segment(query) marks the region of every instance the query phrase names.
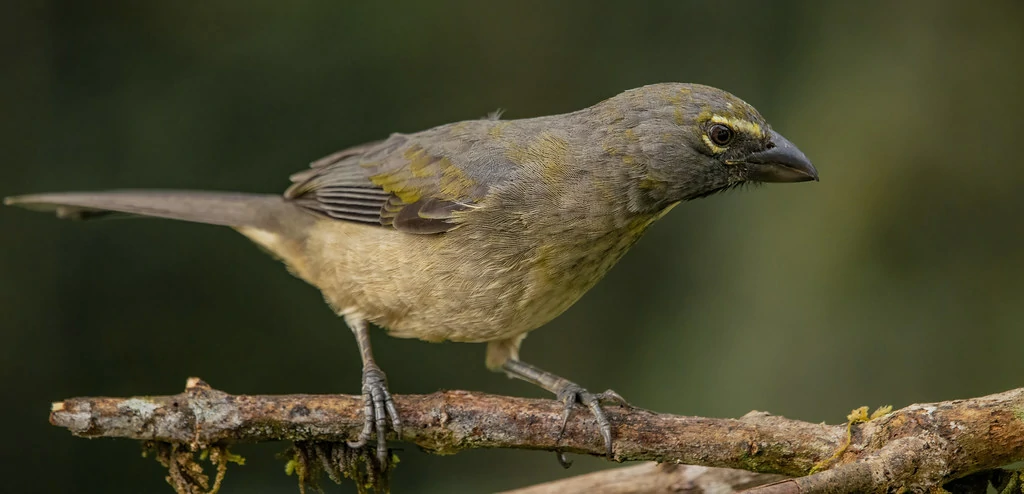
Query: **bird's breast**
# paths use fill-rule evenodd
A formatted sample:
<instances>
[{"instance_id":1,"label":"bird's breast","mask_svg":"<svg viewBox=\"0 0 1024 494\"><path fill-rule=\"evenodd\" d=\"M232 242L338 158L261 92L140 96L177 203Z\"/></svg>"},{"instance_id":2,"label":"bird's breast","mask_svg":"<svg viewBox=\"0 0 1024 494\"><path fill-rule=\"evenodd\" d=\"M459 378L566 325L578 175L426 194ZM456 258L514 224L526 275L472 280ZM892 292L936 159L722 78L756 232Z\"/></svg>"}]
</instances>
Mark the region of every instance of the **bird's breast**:
<instances>
[{"instance_id":1,"label":"bird's breast","mask_svg":"<svg viewBox=\"0 0 1024 494\"><path fill-rule=\"evenodd\" d=\"M599 281L640 237L653 218L640 218L625 222L621 227L598 232L564 223L556 228L517 228L513 222L468 224L440 235L410 235L386 228L326 220L306 243L319 261L314 283L338 312L354 311L398 337L412 337L430 341L445 340L479 342L511 337L538 328L563 312Z\"/></svg>"}]
</instances>

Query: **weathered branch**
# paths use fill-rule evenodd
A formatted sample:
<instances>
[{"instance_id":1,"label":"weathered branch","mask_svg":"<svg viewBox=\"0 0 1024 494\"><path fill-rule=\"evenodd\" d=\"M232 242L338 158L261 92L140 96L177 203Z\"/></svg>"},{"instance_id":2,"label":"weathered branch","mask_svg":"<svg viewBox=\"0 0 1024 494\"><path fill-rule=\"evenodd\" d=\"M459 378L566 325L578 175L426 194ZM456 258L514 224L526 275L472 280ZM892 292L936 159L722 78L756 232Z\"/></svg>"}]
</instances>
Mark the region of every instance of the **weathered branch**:
<instances>
[{"instance_id":1,"label":"weathered branch","mask_svg":"<svg viewBox=\"0 0 1024 494\"><path fill-rule=\"evenodd\" d=\"M912 406L860 423L845 425L812 424L754 411L739 419L716 419L667 415L624 406L609 405L606 410L614 428L614 456L617 461L650 460L800 476L823 469L810 477L764 487L762 492L851 492L904 486L913 491L936 487L976 471L989 470L1024 458L1024 388L984 397ZM190 445L193 450L220 444L277 440L339 442L355 438L362 426L362 398L344 395L306 395L254 396L232 395L213 389L198 379L190 379L185 392L174 396L123 398L76 398L53 404L50 423L68 428L73 434L86 437L119 437ZM445 455L472 448L518 448L603 455L604 447L590 413L576 412L559 441L562 408L559 402L453 391L423 395L407 395L394 397L404 424L402 437L396 438Z\"/></svg>"}]
</instances>

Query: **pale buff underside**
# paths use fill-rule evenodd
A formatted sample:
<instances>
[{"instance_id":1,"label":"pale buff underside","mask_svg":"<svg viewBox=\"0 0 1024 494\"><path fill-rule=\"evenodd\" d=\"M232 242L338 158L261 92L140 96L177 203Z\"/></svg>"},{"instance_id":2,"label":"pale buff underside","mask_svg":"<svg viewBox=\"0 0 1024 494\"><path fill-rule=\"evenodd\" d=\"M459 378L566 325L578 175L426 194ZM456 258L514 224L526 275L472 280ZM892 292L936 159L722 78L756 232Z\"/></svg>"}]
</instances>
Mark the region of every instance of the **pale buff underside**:
<instances>
[{"instance_id":1,"label":"pale buff underside","mask_svg":"<svg viewBox=\"0 0 1024 494\"><path fill-rule=\"evenodd\" d=\"M296 275L320 289L328 303L341 315L354 315L387 329L391 336L437 342L447 340L463 342L483 342L514 337L536 328L558 315L582 294L553 293L558 289L538 290L528 260L507 265L482 265L470 261L475 253L458 247L470 244L458 239L458 230L444 234L444 238L405 234L389 229L346 222L323 220L318 222L306 243L309 255L296 255L294 244L282 243L277 235L265 231L245 228L238 230L280 257Z\"/></svg>"},{"instance_id":2,"label":"pale buff underside","mask_svg":"<svg viewBox=\"0 0 1024 494\"><path fill-rule=\"evenodd\" d=\"M316 221L303 246L263 230L239 227L239 231L283 260L294 274L320 289L328 303L340 314L360 317L388 330L391 336L432 341L485 342L511 339L517 347L521 337L562 313L601 278L641 234L648 221L624 235L610 235L595 241L585 250L553 241L532 243L493 235L472 235L480 230L459 228L442 235L411 235L380 227L325 219ZM481 249L478 242L489 242L488 249Z\"/></svg>"}]
</instances>

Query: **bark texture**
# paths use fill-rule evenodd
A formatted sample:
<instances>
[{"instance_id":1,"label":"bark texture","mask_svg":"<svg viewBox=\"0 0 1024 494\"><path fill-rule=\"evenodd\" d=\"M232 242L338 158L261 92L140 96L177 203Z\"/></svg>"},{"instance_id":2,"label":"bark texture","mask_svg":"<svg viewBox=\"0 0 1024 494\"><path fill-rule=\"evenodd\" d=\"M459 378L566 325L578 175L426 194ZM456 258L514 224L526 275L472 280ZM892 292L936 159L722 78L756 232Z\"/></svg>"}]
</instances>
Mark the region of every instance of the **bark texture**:
<instances>
[{"instance_id":1,"label":"bark texture","mask_svg":"<svg viewBox=\"0 0 1024 494\"><path fill-rule=\"evenodd\" d=\"M868 416L865 409L855 410L848 423L836 425L814 424L754 411L738 419L702 418L662 414L627 406L609 405L606 410L614 428L614 461L651 460L659 462L735 469L796 477L752 489L756 493L928 491L973 473L988 471L1024 459L1024 388L978 398L914 405L895 411ZM81 437L118 437L187 446L192 452L241 442L276 441L338 443L354 439L362 428L362 397L344 395L232 395L212 388L198 378L191 378L183 394L126 398L91 397L74 398L53 404L49 421ZM424 395L394 396L403 421L403 435L392 439L413 443L437 454L451 454L470 448L516 448L603 455L605 449L591 414L582 408L573 415L563 435L559 436L563 406L557 401L517 398L459 391L447 391ZM755 478L763 483L773 479L766 477L737 477L736 486ZM647 491L611 490L590 492L661 492L654 487Z\"/></svg>"}]
</instances>

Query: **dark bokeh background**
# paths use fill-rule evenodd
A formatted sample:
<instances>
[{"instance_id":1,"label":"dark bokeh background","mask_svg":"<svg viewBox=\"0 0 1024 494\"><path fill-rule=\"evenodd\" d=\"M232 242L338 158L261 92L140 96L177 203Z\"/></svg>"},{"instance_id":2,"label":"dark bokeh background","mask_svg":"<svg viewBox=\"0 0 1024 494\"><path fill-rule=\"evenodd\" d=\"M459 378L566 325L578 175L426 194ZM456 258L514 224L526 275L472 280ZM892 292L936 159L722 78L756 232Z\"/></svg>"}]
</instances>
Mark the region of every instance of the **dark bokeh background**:
<instances>
[{"instance_id":1,"label":"dark bokeh background","mask_svg":"<svg viewBox=\"0 0 1024 494\"><path fill-rule=\"evenodd\" d=\"M507 109L506 119L572 111L633 87L660 81L693 81L724 87L752 103L817 163L823 181L735 192L675 208L580 304L526 340L523 357L597 390L613 388L639 406L673 413L731 417L756 408L811 421L841 422L851 408L974 396L1024 386L1024 340L1020 312L1024 299L1024 158L1024 3L1018 2L919 2L503 2L402 2L376 6L321 2L24 2L3 7L0 50L0 194L142 186L279 192L305 163L347 145ZM355 342L316 293L229 229L153 220L74 223L7 208L0 210L0 365L3 489L12 492L170 492L155 461L140 459L136 442L76 439L46 423L49 402L77 395L175 394L193 374L233 393L358 392L360 371ZM480 492L521 486L609 466L586 457L564 472L550 454L522 451L475 451L435 458L405 444L395 482L398 492ZM540 397L544 392L484 370L483 346L395 340L376 332L376 354L397 393L428 393L444 387ZM250 464L229 471L226 493L295 492L275 455L284 445L239 447Z\"/></svg>"}]
</instances>

